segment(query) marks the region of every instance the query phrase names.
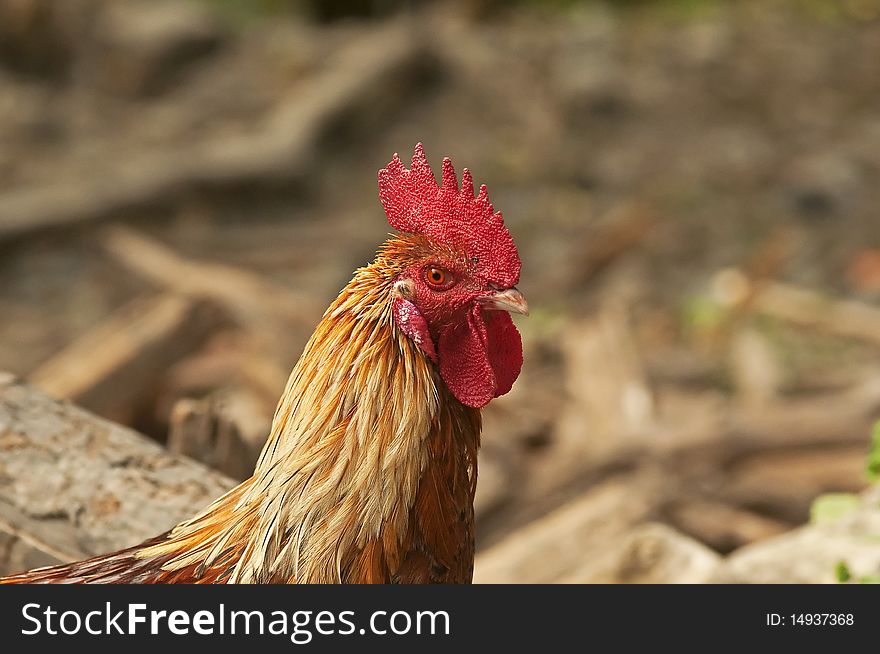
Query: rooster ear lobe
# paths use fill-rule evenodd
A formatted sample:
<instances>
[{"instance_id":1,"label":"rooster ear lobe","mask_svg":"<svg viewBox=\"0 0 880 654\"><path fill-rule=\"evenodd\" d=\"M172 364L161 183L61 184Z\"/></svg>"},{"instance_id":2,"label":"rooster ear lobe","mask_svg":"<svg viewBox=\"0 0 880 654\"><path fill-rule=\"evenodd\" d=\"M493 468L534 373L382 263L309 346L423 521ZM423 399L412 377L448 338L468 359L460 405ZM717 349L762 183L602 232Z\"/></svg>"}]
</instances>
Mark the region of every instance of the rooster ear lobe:
<instances>
[{"instance_id":1,"label":"rooster ear lobe","mask_svg":"<svg viewBox=\"0 0 880 654\"><path fill-rule=\"evenodd\" d=\"M415 285L412 279L400 279L393 284L393 293L394 297L408 300L414 297L415 293Z\"/></svg>"},{"instance_id":2,"label":"rooster ear lobe","mask_svg":"<svg viewBox=\"0 0 880 654\"><path fill-rule=\"evenodd\" d=\"M407 299L399 297L393 301L393 312L395 323L399 329L419 347L434 363L438 362L435 346L425 319L414 304Z\"/></svg>"}]
</instances>

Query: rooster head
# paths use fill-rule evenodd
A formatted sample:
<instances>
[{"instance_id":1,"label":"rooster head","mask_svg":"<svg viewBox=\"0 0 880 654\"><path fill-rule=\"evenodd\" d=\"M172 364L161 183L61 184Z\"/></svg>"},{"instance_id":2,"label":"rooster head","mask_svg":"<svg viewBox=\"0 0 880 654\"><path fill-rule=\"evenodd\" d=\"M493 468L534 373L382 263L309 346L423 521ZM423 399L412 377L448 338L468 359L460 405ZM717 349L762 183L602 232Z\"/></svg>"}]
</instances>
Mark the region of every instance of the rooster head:
<instances>
[{"instance_id":1,"label":"rooster head","mask_svg":"<svg viewBox=\"0 0 880 654\"><path fill-rule=\"evenodd\" d=\"M523 361L521 339L509 313L527 314L527 303L517 288L521 264L515 244L503 223L502 213L494 211L484 184L475 198L473 179L468 169L463 170L461 188L450 158L442 162L442 183L438 185L420 143L414 149L411 168L407 169L396 154L387 167L379 171L379 195L391 226L404 234L398 272L393 287L393 315L398 328L416 343L437 366L446 385L461 403L476 408L509 391L519 374Z\"/></svg>"}]
</instances>

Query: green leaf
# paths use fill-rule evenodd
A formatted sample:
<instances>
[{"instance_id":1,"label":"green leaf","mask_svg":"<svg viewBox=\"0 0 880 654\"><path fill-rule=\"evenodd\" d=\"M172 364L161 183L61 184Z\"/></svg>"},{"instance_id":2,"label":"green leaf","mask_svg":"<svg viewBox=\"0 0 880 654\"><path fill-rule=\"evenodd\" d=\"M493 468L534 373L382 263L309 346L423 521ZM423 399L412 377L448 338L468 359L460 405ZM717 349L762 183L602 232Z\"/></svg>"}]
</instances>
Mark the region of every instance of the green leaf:
<instances>
[{"instance_id":1,"label":"green leaf","mask_svg":"<svg viewBox=\"0 0 880 654\"><path fill-rule=\"evenodd\" d=\"M841 560L835 566L835 574L836 578L839 583L846 583L852 579L852 575L846 563Z\"/></svg>"},{"instance_id":2,"label":"green leaf","mask_svg":"<svg viewBox=\"0 0 880 654\"><path fill-rule=\"evenodd\" d=\"M826 524L834 522L850 511L856 508L860 502L858 495L850 493L829 493L821 495L814 500L811 506L810 513L810 521L814 524Z\"/></svg>"},{"instance_id":3,"label":"green leaf","mask_svg":"<svg viewBox=\"0 0 880 654\"><path fill-rule=\"evenodd\" d=\"M873 574L867 575L854 576L845 561L841 560L835 564L835 576L838 583L847 583L851 581L860 584L876 584L880 583L880 575Z\"/></svg>"},{"instance_id":4,"label":"green leaf","mask_svg":"<svg viewBox=\"0 0 880 654\"><path fill-rule=\"evenodd\" d=\"M866 474L869 481L874 482L880 481L880 420L874 426L872 434L871 443L867 459L866 468Z\"/></svg>"},{"instance_id":5,"label":"green leaf","mask_svg":"<svg viewBox=\"0 0 880 654\"><path fill-rule=\"evenodd\" d=\"M683 309L683 321L686 328L697 333L703 333L715 330L721 326L728 317L729 313L722 305L707 296L694 296L688 299Z\"/></svg>"}]
</instances>

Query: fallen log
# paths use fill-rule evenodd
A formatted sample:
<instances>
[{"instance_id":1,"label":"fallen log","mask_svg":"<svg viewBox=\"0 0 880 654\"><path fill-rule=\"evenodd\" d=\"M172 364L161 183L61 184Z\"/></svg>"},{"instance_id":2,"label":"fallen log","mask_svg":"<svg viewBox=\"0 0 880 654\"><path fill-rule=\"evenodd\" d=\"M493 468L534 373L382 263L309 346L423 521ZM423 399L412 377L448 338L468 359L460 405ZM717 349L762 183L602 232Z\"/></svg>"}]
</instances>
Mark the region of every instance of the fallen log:
<instances>
[{"instance_id":1,"label":"fallen log","mask_svg":"<svg viewBox=\"0 0 880 654\"><path fill-rule=\"evenodd\" d=\"M232 480L189 459L171 454L142 435L97 417L84 410L49 397L5 373L0 373L0 574L94 555L130 546L164 531L198 511L235 484Z\"/></svg>"}]
</instances>

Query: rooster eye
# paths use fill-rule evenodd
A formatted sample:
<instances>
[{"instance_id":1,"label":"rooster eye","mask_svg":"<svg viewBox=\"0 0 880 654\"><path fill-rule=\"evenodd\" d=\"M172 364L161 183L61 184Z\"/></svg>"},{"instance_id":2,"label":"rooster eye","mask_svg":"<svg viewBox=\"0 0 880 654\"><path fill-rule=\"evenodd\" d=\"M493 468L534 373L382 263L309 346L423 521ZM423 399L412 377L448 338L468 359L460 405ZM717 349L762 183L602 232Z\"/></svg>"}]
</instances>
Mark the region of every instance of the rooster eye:
<instances>
[{"instance_id":1,"label":"rooster eye","mask_svg":"<svg viewBox=\"0 0 880 654\"><path fill-rule=\"evenodd\" d=\"M430 267L426 269L426 278L429 284L435 287L443 287L451 280L450 275L443 269L435 267Z\"/></svg>"}]
</instances>

